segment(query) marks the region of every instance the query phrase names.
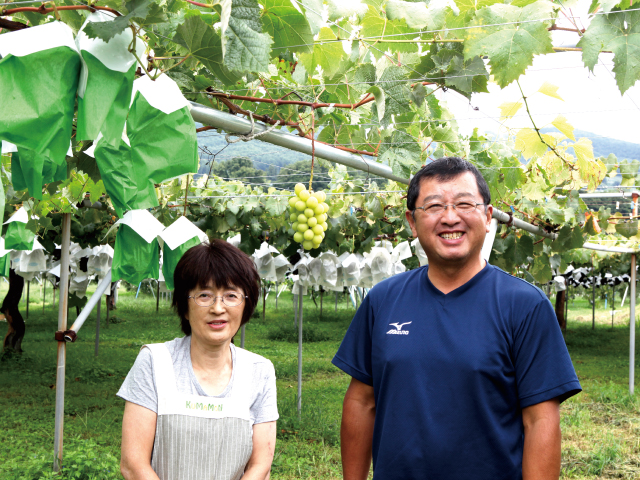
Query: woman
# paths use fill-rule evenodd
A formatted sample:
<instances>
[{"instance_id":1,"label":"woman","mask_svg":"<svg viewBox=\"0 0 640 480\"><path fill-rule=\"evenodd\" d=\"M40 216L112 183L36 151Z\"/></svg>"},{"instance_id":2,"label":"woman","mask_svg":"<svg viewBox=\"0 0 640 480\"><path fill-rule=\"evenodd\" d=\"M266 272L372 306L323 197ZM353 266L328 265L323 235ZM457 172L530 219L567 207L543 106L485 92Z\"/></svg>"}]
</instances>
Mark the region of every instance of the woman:
<instances>
[{"instance_id":1,"label":"woman","mask_svg":"<svg viewBox=\"0 0 640 480\"><path fill-rule=\"evenodd\" d=\"M125 479L196 480L263 480L268 479L275 448L277 411L275 373L272 363L265 358L234 346L232 340L240 327L248 322L255 308L259 292L259 277L252 260L237 248L222 240L212 240L210 244L202 244L189 249L177 264L174 276L175 286L173 305L181 321L181 327L186 336L161 344L144 345L117 395L126 400L123 423L121 471Z\"/></svg>"}]
</instances>

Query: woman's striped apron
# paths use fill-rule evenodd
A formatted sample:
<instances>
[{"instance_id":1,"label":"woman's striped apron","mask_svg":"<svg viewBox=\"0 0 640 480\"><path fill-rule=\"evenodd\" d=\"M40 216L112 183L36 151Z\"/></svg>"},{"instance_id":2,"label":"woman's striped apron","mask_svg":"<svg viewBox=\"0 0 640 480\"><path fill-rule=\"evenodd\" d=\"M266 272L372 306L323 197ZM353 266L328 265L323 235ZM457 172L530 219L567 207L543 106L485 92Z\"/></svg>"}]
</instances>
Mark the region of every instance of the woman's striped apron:
<instances>
[{"instance_id":1,"label":"woman's striped apron","mask_svg":"<svg viewBox=\"0 0 640 480\"><path fill-rule=\"evenodd\" d=\"M158 415L151 463L152 467L161 480L237 480L243 476L245 467L252 453L252 427L250 419L249 390L251 382L251 366L242 355L236 353L231 396L223 398L184 394L177 391L172 359L167 347L163 343L146 345L152 352L155 378L158 397Z\"/></svg>"}]
</instances>

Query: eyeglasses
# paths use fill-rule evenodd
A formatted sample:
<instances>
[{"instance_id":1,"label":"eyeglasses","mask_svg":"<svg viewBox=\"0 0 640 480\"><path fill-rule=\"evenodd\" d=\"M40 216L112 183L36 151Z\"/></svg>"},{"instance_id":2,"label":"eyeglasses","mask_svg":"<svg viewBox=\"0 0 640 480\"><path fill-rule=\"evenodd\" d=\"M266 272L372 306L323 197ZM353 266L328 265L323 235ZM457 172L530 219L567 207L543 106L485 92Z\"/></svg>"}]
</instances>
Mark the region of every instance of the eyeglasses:
<instances>
[{"instance_id":1,"label":"eyeglasses","mask_svg":"<svg viewBox=\"0 0 640 480\"><path fill-rule=\"evenodd\" d=\"M217 298L221 298L222 301L226 306L233 307L241 305L247 297L236 293L227 293L221 296L214 296L208 293L203 292L195 296L189 296L186 298L192 298L198 306L207 307L211 306L215 303Z\"/></svg>"},{"instance_id":2,"label":"eyeglasses","mask_svg":"<svg viewBox=\"0 0 640 480\"><path fill-rule=\"evenodd\" d=\"M416 207L414 210L422 209L426 214L431 215L439 215L443 214L446 210L448 206L450 206L459 213L465 215L470 214L476 210L478 206L486 204L474 202L465 201L454 204L449 204L433 203L427 204L421 207Z\"/></svg>"}]
</instances>

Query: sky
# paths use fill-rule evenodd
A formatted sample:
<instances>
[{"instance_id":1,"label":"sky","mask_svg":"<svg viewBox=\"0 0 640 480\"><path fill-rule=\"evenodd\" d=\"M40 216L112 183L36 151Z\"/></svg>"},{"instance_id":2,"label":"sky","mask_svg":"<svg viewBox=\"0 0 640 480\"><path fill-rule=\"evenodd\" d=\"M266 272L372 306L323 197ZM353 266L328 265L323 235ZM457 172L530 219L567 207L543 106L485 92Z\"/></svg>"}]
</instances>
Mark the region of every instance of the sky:
<instances>
[{"instance_id":1,"label":"sky","mask_svg":"<svg viewBox=\"0 0 640 480\"><path fill-rule=\"evenodd\" d=\"M534 62L520 79L520 83L526 96L534 120L539 129L549 125L559 115L563 115L576 129L589 131L598 136L603 136L640 144L640 82L638 82L622 96L618 90L613 71L613 54L601 53L593 74L583 65L580 52L560 52L534 57ZM506 134L505 125L513 129L513 134L521 127L532 128L531 121L523 107L514 118L505 122L501 121L499 106L505 102L521 101L521 94L515 82L501 90L495 83L489 82L489 93L474 93L470 101L452 91L440 94L440 98L446 101L458 121L462 134L469 134L475 126L486 132ZM579 39L576 33L553 31L553 46L573 47ZM590 1L584 2L580 0L573 11L579 26L587 27L589 23L586 13ZM563 101L536 92L545 81L559 87L557 93ZM562 19L557 25L572 27L568 20Z\"/></svg>"}]
</instances>

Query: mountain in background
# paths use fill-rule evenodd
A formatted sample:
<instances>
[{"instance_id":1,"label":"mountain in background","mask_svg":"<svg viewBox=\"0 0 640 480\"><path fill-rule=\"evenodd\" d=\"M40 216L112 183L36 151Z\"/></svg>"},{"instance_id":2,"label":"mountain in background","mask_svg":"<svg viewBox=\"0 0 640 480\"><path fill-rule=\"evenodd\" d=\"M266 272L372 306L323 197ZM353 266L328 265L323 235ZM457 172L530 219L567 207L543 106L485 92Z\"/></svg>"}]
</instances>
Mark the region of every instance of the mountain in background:
<instances>
[{"instance_id":1,"label":"mountain in background","mask_svg":"<svg viewBox=\"0 0 640 480\"><path fill-rule=\"evenodd\" d=\"M200 148L200 168L198 173L208 174L211 160L222 162L237 157L246 157L252 160L255 168L264 171L267 177L274 177L280 173L281 168L297 162L310 160L310 156L305 154L257 140L227 144L224 133L219 133L213 130L198 133L198 144ZM599 136L595 133L579 130L574 130L575 138L586 137L591 139L595 157L606 157L612 153L619 159L640 160L640 144L613 139ZM614 186L620 183L620 176L608 179L603 182L606 186ZM555 129L542 129L545 133L555 131ZM283 174L288 172L284 169ZM233 139L237 137L229 137Z\"/></svg>"},{"instance_id":2,"label":"mountain in background","mask_svg":"<svg viewBox=\"0 0 640 480\"><path fill-rule=\"evenodd\" d=\"M209 173L209 163L214 157L207 153L216 154L214 162L220 162L236 157L246 157L252 160L255 168L262 170L271 175L279 173L280 167L303 160L310 160L310 156L305 154L264 142L258 139L247 142L241 141L227 145L225 134L212 130L198 133L198 144L200 148L200 168L198 173ZM268 171L271 164L275 169ZM230 137L231 141L237 137Z\"/></svg>"}]
</instances>

